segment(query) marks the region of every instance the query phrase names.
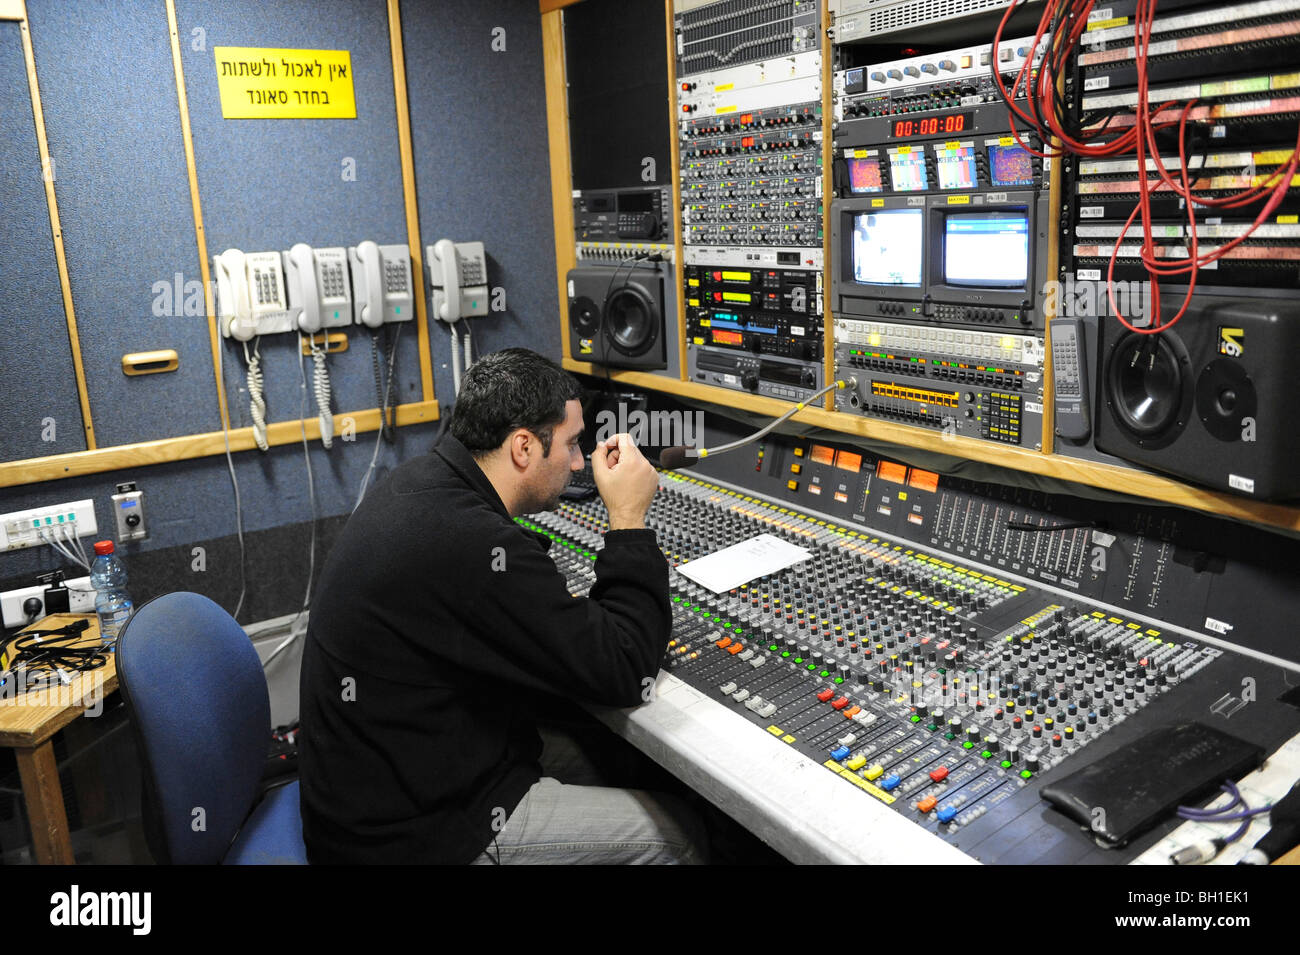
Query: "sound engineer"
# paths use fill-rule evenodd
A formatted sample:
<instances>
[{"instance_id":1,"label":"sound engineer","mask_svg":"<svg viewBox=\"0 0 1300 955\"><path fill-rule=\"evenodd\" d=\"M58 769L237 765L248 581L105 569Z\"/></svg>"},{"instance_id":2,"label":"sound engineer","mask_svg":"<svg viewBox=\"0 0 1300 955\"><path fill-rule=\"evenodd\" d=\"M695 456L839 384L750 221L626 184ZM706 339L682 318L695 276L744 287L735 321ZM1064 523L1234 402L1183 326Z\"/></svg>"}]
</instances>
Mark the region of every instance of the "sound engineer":
<instances>
[{"instance_id":1,"label":"sound engineer","mask_svg":"<svg viewBox=\"0 0 1300 955\"><path fill-rule=\"evenodd\" d=\"M348 522L328 559L316 593L302 665L302 814L305 840L312 863L692 862L698 860L698 822L685 802L666 794L564 783L545 773L546 757L526 696L536 692L605 705L638 706L656 673L671 629L666 563L643 519L657 488L657 473L625 433L599 445L590 457L594 480L609 512L609 527L588 598L573 598L547 552L549 541L517 524L511 518L554 507L572 472L584 467L578 443L583 423L577 382L555 363L526 349L511 348L481 358L465 375L447 434L432 452L404 463L368 494Z\"/></svg>"}]
</instances>

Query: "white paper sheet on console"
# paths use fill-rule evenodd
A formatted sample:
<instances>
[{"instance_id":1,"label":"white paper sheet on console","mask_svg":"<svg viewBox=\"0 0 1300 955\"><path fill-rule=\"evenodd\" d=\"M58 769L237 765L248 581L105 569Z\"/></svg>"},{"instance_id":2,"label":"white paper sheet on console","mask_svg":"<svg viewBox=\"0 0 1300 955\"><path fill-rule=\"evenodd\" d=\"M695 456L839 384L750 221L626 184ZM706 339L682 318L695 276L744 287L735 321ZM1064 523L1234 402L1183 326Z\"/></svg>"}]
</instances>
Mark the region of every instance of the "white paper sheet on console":
<instances>
[{"instance_id":1,"label":"white paper sheet on console","mask_svg":"<svg viewBox=\"0 0 1300 955\"><path fill-rule=\"evenodd\" d=\"M787 542L769 534L762 534L706 556L678 566L676 570L690 579L716 593L722 593L761 576L775 573L809 558L812 553L807 549Z\"/></svg>"}]
</instances>

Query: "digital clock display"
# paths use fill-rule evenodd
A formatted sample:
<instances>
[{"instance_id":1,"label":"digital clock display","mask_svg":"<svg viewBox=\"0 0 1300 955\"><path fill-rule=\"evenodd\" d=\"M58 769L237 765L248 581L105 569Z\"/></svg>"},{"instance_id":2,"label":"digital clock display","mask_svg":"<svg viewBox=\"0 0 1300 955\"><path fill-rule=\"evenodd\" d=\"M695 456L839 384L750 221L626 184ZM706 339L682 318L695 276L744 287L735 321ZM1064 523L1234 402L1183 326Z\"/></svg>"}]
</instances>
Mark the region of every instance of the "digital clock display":
<instances>
[{"instance_id":1,"label":"digital clock display","mask_svg":"<svg viewBox=\"0 0 1300 955\"><path fill-rule=\"evenodd\" d=\"M904 139L937 135L959 134L969 131L973 124L974 111L966 111L935 116L912 118L895 118L890 125L890 138L895 139Z\"/></svg>"}]
</instances>

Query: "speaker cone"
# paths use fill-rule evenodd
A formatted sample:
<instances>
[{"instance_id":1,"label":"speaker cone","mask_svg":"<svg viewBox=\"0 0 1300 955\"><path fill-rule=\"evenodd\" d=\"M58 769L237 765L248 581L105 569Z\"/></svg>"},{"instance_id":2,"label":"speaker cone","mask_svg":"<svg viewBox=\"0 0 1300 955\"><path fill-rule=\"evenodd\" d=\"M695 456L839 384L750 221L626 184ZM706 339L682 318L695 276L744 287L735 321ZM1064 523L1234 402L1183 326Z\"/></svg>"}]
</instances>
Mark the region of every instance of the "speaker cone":
<instances>
[{"instance_id":1,"label":"speaker cone","mask_svg":"<svg viewBox=\"0 0 1300 955\"><path fill-rule=\"evenodd\" d=\"M1159 447L1169 443L1182 431L1186 423L1189 390L1187 386L1188 359L1182 343L1171 332L1152 336L1129 333L1117 343L1109 356L1105 381L1106 400L1116 422L1143 447Z\"/></svg>"},{"instance_id":2,"label":"speaker cone","mask_svg":"<svg viewBox=\"0 0 1300 955\"><path fill-rule=\"evenodd\" d=\"M1220 441L1236 441L1242 439L1245 418L1255 418L1258 404L1255 387L1245 370L1236 362L1223 358L1210 362L1199 375L1196 384L1196 406L1199 417L1208 431Z\"/></svg>"},{"instance_id":3,"label":"speaker cone","mask_svg":"<svg viewBox=\"0 0 1300 955\"><path fill-rule=\"evenodd\" d=\"M659 320L655 307L641 288L631 285L625 285L614 292L607 301L605 330L614 348L626 356L633 357L643 354L654 344L657 336Z\"/></svg>"},{"instance_id":4,"label":"speaker cone","mask_svg":"<svg viewBox=\"0 0 1300 955\"><path fill-rule=\"evenodd\" d=\"M593 300L585 296L581 296L576 298L571 302L569 316L572 331L583 337L592 337L599 327L600 315L599 308Z\"/></svg>"}]
</instances>

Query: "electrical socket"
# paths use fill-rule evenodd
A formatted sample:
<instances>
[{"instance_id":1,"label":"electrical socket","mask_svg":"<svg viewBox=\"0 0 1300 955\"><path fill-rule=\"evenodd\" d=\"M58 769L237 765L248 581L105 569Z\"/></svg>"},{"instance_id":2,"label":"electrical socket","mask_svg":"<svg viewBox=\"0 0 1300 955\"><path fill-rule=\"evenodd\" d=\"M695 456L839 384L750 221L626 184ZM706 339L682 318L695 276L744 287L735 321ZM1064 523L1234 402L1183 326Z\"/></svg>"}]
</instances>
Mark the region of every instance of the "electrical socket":
<instances>
[{"instance_id":1,"label":"electrical socket","mask_svg":"<svg viewBox=\"0 0 1300 955\"><path fill-rule=\"evenodd\" d=\"M45 616L43 596L47 586L38 585L0 593L0 607L3 617L3 626L11 628L26 624L27 618L22 609L24 603L28 598L35 597L42 602L42 608L37 617ZM93 613L96 594L91 587L90 578L88 576L65 581L63 585L69 589L69 611L75 613Z\"/></svg>"},{"instance_id":2,"label":"electrical socket","mask_svg":"<svg viewBox=\"0 0 1300 955\"><path fill-rule=\"evenodd\" d=\"M77 537L94 536L98 531L93 501L88 499L54 506L13 512L0 515L0 551L8 551L46 544L40 533L47 528L54 530L70 527Z\"/></svg>"}]
</instances>

